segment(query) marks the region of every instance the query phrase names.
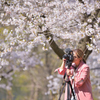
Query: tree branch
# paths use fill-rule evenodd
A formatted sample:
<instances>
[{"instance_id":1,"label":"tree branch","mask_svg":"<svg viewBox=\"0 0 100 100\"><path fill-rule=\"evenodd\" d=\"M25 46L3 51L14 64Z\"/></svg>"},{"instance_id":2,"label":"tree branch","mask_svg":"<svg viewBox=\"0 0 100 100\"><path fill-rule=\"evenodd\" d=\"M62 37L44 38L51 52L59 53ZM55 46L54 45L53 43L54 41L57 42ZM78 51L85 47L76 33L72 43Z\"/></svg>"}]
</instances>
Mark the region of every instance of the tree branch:
<instances>
[{"instance_id":1,"label":"tree branch","mask_svg":"<svg viewBox=\"0 0 100 100\"><path fill-rule=\"evenodd\" d=\"M14 69L11 69L5 73L8 74L14 71L12 70ZM6 77L3 75L1 75L2 80L4 78Z\"/></svg>"},{"instance_id":2,"label":"tree branch","mask_svg":"<svg viewBox=\"0 0 100 100\"><path fill-rule=\"evenodd\" d=\"M83 0L77 0L81 3L84 4Z\"/></svg>"},{"instance_id":3,"label":"tree branch","mask_svg":"<svg viewBox=\"0 0 100 100\"><path fill-rule=\"evenodd\" d=\"M48 39L50 36L51 38L49 42L50 45L53 50L58 56L61 60L64 54L64 51L58 47L58 46L53 39L53 36L50 32L48 28L46 32L45 30L45 37Z\"/></svg>"},{"instance_id":4,"label":"tree branch","mask_svg":"<svg viewBox=\"0 0 100 100\"><path fill-rule=\"evenodd\" d=\"M91 43L91 40L89 36L85 36L84 38L79 41L78 48L82 50L84 53L84 58L86 61L88 57L92 52L92 50L88 50L87 46L86 48L86 44L87 42Z\"/></svg>"},{"instance_id":5,"label":"tree branch","mask_svg":"<svg viewBox=\"0 0 100 100\"><path fill-rule=\"evenodd\" d=\"M100 67L95 67L97 68L91 68L91 70L100 70Z\"/></svg>"}]
</instances>

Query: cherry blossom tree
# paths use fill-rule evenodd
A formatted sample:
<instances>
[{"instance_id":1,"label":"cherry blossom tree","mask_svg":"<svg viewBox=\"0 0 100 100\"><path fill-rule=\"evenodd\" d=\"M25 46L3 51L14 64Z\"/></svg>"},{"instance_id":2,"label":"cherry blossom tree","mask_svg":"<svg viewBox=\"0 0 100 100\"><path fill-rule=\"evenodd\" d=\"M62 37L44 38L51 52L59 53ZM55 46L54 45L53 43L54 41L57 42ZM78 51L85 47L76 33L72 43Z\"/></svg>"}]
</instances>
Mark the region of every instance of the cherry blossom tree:
<instances>
[{"instance_id":1,"label":"cherry blossom tree","mask_svg":"<svg viewBox=\"0 0 100 100\"><path fill-rule=\"evenodd\" d=\"M100 39L100 1L98 0L1 0L0 3L0 21L1 31L2 37L0 41L0 66L1 70L6 68L6 74L5 72L1 71L1 77L11 77L7 73L9 73L19 68L28 69L28 67L34 66L37 64L42 64L41 60L41 56L34 51L34 48L40 46L38 45L42 45L42 50L47 50L52 48L52 49L58 56L61 60L64 53L64 49L69 46L71 49L75 48L79 48L84 51L84 57L86 61L88 57L92 52L96 53L100 53L100 43L99 45ZM99 59L97 55L95 59ZM98 60L98 64L100 61Z\"/></svg>"}]
</instances>

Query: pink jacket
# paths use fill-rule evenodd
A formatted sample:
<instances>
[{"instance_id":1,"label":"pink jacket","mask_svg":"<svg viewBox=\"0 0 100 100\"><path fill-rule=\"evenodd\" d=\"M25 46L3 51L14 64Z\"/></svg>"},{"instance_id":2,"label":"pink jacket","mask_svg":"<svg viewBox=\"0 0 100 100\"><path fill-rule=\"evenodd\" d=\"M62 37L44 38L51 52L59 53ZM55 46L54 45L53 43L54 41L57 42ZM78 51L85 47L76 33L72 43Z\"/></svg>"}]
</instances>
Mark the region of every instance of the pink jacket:
<instances>
[{"instance_id":1,"label":"pink jacket","mask_svg":"<svg viewBox=\"0 0 100 100\"><path fill-rule=\"evenodd\" d=\"M75 73L75 74L74 78L75 76L74 80L75 78L74 87L75 91L77 100L93 100L92 91L92 89L90 79L90 71L88 65L82 62L81 62L77 69ZM66 71L66 68L60 71L60 68L58 68L58 73L62 75L64 75ZM66 94L67 96L67 90L66 92L67 88L65 91L65 100L67 100Z\"/></svg>"}]
</instances>

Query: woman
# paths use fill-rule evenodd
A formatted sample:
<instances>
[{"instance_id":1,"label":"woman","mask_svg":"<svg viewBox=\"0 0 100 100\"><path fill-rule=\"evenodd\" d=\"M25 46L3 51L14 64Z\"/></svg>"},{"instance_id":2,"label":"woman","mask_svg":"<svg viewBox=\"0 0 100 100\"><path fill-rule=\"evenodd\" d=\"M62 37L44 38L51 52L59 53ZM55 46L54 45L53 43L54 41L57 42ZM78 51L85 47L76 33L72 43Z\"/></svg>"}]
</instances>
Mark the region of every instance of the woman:
<instances>
[{"instance_id":1,"label":"woman","mask_svg":"<svg viewBox=\"0 0 100 100\"><path fill-rule=\"evenodd\" d=\"M87 64L85 64L85 61L83 59L84 54L83 53L80 49L75 49L74 51L73 49L73 54L74 58L73 63L75 63L75 68L73 73L73 70L71 69L67 69L65 66L66 62L66 58L65 60L64 58L62 64L60 68L58 68L58 73L62 75L66 74L64 73L66 72L68 76L72 76L73 74L74 73L74 88L77 100L93 100L92 91L92 89L90 79L90 72L89 68ZM67 100L66 94L67 96L67 91L65 91L65 100Z\"/></svg>"}]
</instances>

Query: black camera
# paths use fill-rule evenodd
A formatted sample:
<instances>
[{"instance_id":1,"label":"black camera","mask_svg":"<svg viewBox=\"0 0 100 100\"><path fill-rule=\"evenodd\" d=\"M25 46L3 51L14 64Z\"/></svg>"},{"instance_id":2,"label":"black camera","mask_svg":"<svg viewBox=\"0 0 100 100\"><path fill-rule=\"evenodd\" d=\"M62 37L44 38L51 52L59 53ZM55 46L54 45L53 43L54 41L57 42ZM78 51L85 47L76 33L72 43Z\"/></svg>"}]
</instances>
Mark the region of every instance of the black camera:
<instances>
[{"instance_id":1,"label":"black camera","mask_svg":"<svg viewBox=\"0 0 100 100\"><path fill-rule=\"evenodd\" d=\"M68 65L70 67L74 59L73 55L73 51L69 48L66 48L65 50L65 54L63 56L64 59L66 59L66 65Z\"/></svg>"}]
</instances>

